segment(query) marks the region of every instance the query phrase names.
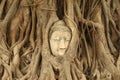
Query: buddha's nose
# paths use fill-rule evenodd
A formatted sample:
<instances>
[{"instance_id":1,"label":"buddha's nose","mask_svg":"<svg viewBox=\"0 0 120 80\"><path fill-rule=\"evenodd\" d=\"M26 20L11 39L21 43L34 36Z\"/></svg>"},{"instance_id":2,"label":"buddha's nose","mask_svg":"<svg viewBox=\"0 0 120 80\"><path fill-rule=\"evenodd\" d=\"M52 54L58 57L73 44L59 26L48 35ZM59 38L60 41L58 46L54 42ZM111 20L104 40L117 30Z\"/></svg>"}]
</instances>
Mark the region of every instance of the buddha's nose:
<instances>
[{"instance_id":1,"label":"buddha's nose","mask_svg":"<svg viewBox=\"0 0 120 80\"><path fill-rule=\"evenodd\" d=\"M65 40L63 39L61 39L59 44L59 48L62 49L66 49Z\"/></svg>"}]
</instances>

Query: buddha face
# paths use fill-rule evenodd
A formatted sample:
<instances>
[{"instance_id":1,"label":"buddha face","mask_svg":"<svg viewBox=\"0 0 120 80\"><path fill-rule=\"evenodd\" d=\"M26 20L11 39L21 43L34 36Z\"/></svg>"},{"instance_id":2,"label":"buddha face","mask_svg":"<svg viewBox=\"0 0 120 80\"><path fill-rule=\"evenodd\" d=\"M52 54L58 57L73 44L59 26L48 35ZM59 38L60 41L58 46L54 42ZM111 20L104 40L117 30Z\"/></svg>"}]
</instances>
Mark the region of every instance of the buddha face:
<instances>
[{"instance_id":1,"label":"buddha face","mask_svg":"<svg viewBox=\"0 0 120 80\"><path fill-rule=\"evenodd\" d=\"M54 56L63 56L65 53L68 47L69 43L71 39L71 33L67 31L56 30L58 31L54 31L51 35L50 40L50 45L52 53Z\"/></svg>"}]
</instances>

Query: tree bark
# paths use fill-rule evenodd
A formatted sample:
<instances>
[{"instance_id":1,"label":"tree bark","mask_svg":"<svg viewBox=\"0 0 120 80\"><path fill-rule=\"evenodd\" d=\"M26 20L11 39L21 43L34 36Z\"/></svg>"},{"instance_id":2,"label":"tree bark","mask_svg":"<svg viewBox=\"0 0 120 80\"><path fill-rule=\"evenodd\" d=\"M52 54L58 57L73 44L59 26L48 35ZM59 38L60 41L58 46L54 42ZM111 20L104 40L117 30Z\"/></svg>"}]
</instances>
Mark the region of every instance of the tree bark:
<instances>
[{"instance_id":1,"label":"tree bark","mask_svg":"<svg viewBox=\"0 0 120 80\"><path fill-rule=\"evenodd\" d=\"M61 0L6 0L0 0L0 80L57 80L119 80L120 78L120 40L120 1L118 0ZM61 57L56 57L52 55L49 39L50 34L49 33L53 25L59 21L65 22L65 26L69 28L72 36L67 50L65 55Z\"/></svg>"}]
</instances>

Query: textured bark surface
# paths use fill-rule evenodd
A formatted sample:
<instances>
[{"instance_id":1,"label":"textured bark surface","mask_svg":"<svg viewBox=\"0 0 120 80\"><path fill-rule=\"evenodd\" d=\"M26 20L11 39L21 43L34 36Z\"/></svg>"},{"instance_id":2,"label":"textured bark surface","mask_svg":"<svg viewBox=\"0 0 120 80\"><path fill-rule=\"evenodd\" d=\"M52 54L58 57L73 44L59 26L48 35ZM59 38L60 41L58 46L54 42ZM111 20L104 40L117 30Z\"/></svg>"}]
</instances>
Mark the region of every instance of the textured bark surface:
<instances>
[{"instance_id":1,"label":"textured bark surface","mask_svg":"<svg viewBox=\"0 0 120 80\"><path fill-rule=\"evenodd\" d=\"M120 0L0 0L0 80L120 80ZM50 48L49 41L49 33L52 26L55 23L60 20L64 21L66 26L70 28L72 35L72 37L69 45L65 55L61 57L57 57L53 56Z\"/></svg>"}]
</instances>

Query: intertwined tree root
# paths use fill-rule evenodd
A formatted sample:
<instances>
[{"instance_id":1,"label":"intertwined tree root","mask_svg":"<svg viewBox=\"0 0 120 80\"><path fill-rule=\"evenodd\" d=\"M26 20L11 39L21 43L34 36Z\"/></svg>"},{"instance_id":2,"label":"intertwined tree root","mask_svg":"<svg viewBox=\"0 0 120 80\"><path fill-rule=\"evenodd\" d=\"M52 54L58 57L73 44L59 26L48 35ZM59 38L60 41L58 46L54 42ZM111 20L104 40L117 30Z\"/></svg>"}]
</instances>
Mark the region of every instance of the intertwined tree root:
<instances>
[{"instance_id":1,"label":"intertwined tree root","mask_svg":"<svg viewBox=\"0 0 120 80\"><path fill-rule=\"evenodd\" d=\"M0 80L119 80L120 78L120 55L119 57L120 51L120 0L61 0L5 0L0 0ZM51 27L55 22L60 20L63 20L66 24L72 31L72 37L67 53L62 57L54 57L51 53L49 44L48 40L49 31Z\"/></svg>"}]
</instances>

